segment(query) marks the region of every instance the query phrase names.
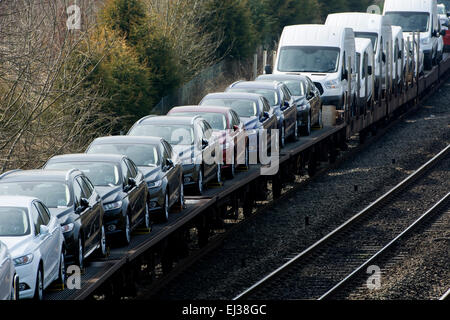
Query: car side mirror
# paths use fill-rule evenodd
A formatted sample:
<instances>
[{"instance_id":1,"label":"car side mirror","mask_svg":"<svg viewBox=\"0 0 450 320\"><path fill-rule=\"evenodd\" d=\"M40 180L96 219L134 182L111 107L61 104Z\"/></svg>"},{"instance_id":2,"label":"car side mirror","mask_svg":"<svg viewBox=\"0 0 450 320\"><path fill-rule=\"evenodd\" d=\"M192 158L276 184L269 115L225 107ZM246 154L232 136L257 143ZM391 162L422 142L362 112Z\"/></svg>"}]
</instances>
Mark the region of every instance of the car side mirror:
<instances>
[{"instance_id":1,"label":"car side mirror","mask_svg":"<svg viewBox=\"0 0 450 320\"><path fill-rule=\"evenodd\" d=\"M49 228L47 228L49 227L45 225L41 225L40 228L40 234L41 236L45 236L49 234L50 232Z\"/></svg>"},{"instance_id":2,"label":"car side mirror","mask_svg":"<svg viewBox=\"0 0 450 320\"><path fill-rule=\"evenodd\" d=\"M270 118L270 114L267 112L265 112L263 113L264 119L266 119Z\"/></svg>"},{"instance_id":3,"label":"car side mirror","mask_svg":"<svg viewBox=\"0 0 450 320\"><path fill-rule=\"evenodd\" d=\"M348 80L348 71L346 70L345 69L342 73L342 80Z\"/></svg>"},{"instance_id":4,"label":"car side mirror","mask_svg":"<svg viewBox=\"0 0 450 320\"><path fill-rule=\"evenodd\" d=\"M128 186L131 188L136 187L137 183L135 179L130 177L129 179L128 177Z\"/></svg>"},{"instance_id":5,"label":"car side mirror","mask_svg":"<svg viewBox=\"0 0 450 320\"><path fill-rule=\"evenodd\" d=\"M174 164L172 160L170 159L166 159L166 167L170 168L169 169L174 167Z\"/></svg>"},{"instance_id":6,"label":"car side mirror","mask_svg":"<svg viewBox=\"0 0 450 320\"><path fill-rule=\"evenodd\" d=\"M367 72L370 77L373 73L372 66L368 66Z\"/></svg>"},{"instance_id":7,"label":"car side mirror","mask_svg":"<svg viewBox=\"0 0 450 320\"><path fill-rule=\"evenodd\" d=\"M270 65L266 65L264 68L264 73L267 74L272 74L273 72L273 67Z\"/></svg>"},{"instance_id":8,"label":"car side mirror","mask_svg":"<svg viewBox=\"0 0 450 320\"><path fill-rule=\"evenodd\" d=\"M204 150L207 146L208 148L209 142L207 140L203 139L202 140L202 147Z\"/></svg>"},{"instance_id":9,"label":"car side mirror","mask_svg":"<svg viewBox=\"0 0 450 320\"><path fill-rule=\"evenodd\" d=\"M234 125L233 128L234 131L238 131L239 130L239 126L238 125Z\"/></svg>"},{"instance_id":10,"label":"car side mirror","mask_svg":"<svg viewBox=\"0 0 450 320\"><path fill-rule=\"evenodd\" d=\"M289 101L284 101L283 106L285 108L291 107L290 106L290 105Z\"/></svg>"}]
</instances>

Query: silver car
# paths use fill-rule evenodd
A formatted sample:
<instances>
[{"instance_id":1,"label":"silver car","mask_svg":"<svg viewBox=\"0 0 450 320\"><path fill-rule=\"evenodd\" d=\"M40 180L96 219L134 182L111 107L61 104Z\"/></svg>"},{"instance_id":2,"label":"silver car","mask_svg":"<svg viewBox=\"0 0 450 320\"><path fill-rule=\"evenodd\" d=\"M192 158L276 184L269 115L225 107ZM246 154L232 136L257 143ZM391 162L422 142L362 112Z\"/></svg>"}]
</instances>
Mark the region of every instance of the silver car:
<instances>
[{"instance_id":1,"label":"silver car","mask_svg":"<svg viewBox=\"0 0 450 320\"><path fill-rule=\"evenodd\" d=\"M16 272L12 258L7 247L4 243L0 241L0 300L17 300L18 296L19 278Z\"/></svg>"}]
</instances>

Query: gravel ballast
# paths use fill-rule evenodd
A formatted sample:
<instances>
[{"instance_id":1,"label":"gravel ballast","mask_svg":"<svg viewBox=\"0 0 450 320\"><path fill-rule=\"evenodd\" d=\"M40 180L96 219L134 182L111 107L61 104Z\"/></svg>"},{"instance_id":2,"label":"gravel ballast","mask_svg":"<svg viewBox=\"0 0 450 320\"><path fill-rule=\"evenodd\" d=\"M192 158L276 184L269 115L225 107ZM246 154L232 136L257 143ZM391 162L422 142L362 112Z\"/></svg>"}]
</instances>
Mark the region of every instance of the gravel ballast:
<instances>
[{"instance_id":1,"label":"gravel ballast","mask_svg":"<svg viewBox=\"0 0 450 320\"><path fill-rule=\"evenodd\" d=\"M422 103L422 107L414 114L407 117L391 129L382 137L353 158L343 163L339 168L333 169L315 179L284 200L246 224L241 230L230 235L219 249L212 252L191 267L157 295L158 299L172 300L193 299L230 299L284 263L287 259L300 252L328 233L386 192L444 148L450 142L450 82L447 81L436 94ZM145 295L145 287L141 287L138 299L151 298ZM304 226L305 217L309 217L309 226Z\"/></svg>"}]
</instances>

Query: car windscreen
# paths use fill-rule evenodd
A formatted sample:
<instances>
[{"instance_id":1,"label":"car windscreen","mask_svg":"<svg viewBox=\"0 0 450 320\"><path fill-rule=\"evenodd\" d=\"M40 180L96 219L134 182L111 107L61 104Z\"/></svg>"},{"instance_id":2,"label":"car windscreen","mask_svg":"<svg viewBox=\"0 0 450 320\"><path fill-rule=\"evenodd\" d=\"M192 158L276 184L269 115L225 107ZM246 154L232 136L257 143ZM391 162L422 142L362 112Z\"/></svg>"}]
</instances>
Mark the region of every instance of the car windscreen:
<instances>
[{"instance_id":1,"label":"car windscreen","mask_svg":"<svg viewBox=\"0 0 450 320\"><path fill-rule=\"evenodd\" d=\"M361 32L355 32L355 37L358 38L362 38L371 40L374 51L378 50L377 49L378 39L378 35L377 33Z\"/></svg>"},{"instance_id":2,"label":"car windscreen","mask_svg":"<svg viewBox=\"0 0 450 320\"><path fill-rule=\"evenodd\" d=\"M89 148L86 153L91 154L112 154L125 155L134 162L137 166L146 167L158 166L160 162L157 146L144 144L95 144Z\"/></svg>"},{"instance_id":3,"label":"car windscreen","mask_svg":"<svg viewBox=\"0 0 450 320\"><path fill-rule=\"evenodd\" d=\"M427 32L429 29L429 25L430 17L429 13L425 12L387 12L385 15L388 21L391 25L398 26L402 27L403 32Z\"/></svg>"},{"instance_id":4,"label":"car windscreen","mask_svg":"<svg viewBox=\"0 0 450 320\"><path fill-rule=\"evenodd\" d=\"M340 49L332 47L301 46L294 46L292 47L285 47L281 48L278 66L279 71L284 72L288 72L333 73L338 71L339 65Z\"/></svg>"},{"instance_id":5,"label":"car windscreen","mask_svg":"<svg viewBox=\"0 0 450 320\"><path fill-rule=\"evenodd\" d=\"M28 213L28 209L24 208L14 207L0 207L0 237L13 237L24 236L30 234L30 226Z\"/></svg>"},{"instance_id":6,"label":"car windscreen","mask_svg":"<svg viewBox=\"0 0 450 320\"><path fill-rule=\"evenodd\" d=\"M257 105L254 101L245 99L230 99L213 98L209 99L204 99L200 105L207 106L228 107L232 109L241 117L250 117L257 116Z\"/></svg>"},{"instance_id":7,"label":"car windscreen","mask_svg":"<svg viewBox=\"0 0 450 320\"><path fill-rule=\"evenodd\" d=\"M305 96L306 94L306 84L304 81L300 80L284 80L286 81L282 81L288 88L292 95L295 96Z\"/></svg>"},{"instance_id":8,"label":"car windscreen","mask_svg":"<svg viewBox=\"0 0 450 320\"><path fill-rule=\"evenodd\" d=\"M276 89L267 89L247 88L230 88L230 91L235 92L241 92L258 94L266 98L271 106L278 106L279 102L277 91Z\"/></svg>"},{"instance_id":9,"label":"car windscreen","mask_svg":"<svg viewBox=\"0 0 450 320\"><path fill-rule=\"evenodd\" d=\"M72 169L77 169L82 171L90 180L94 186L119 186L121 182L118 166L111 163L103 162L66 162L62 163L58 162L52 163L46 165L45 169L56 170L62 170L66 171Z\"/></svg>"},{"instance_id":10,"label":"car windscreen","mask_svg":"<svg viewBox=\"0 0 450 320\"><path fill-rule=\"evenodd\" d=\"M0 183L0 195L10 196L15 195L32 197L39 199L49 208L67 207L72 205L72 203L70 191L67 185L61 182L42 182L35 181L31 182L10 182Z\"/></svg>"},{"instance_id":11,"label":"car windscreen","mask_svg":"<svg viewBox=\"0 0 450 320\"><path fill-rule=\"evenodd\" d=\"M136 127L130 132L129 136L147 136L158 137L162 138L172 145L194 145L194 131L192 127L183 125L169 124L144 124Z\"/></svg>"},{"instance_id":12,"label":"car windscreen","mask_svg":"<svg viewBox=\"0 0 450 320\"><path fill-rule=\"evenodd\" d=\"M200 112L196 111L195 114L196 115L200 116L204 119L209 123L213 130L217 130L221 131L227 129L227 121L225 115L221 113L209 112ZM175 112L171 115L182 116L191 116L195 113L191 112L192 113L186 112Z\"/></svg>"}]
</instances>

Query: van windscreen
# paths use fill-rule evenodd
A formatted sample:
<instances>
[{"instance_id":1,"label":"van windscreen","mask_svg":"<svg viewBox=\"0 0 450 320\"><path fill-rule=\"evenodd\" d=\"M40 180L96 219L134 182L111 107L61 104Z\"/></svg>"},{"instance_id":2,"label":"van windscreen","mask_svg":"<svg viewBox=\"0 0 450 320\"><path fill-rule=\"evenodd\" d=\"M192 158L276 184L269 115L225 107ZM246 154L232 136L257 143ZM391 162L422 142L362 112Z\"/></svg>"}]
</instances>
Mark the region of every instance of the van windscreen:
<instances>
[{"instance_id":1,"label":"van windscreen","mask_svg":"<svg viewBox=\"0 0 450 320\"><path fill-rule=\"evenodd\" d=\"M371 40L373 48L375 53L377 49L378 39L378 35L377 33L363 32L355 32L355 37L358 38L362 38Z\"/></svg>"},{"instance_id":2,"label":"van windscreen","mask_svg":"<svg viewBox=\"0 0 450 320\"><path fill-rule=\"evenodd\" d=\"M401 26L404 32L429 32L429 26L430 14L426 12L387 12L385 15L389 23L394 26Z\"/></svg>"},{"instance_id":3,"label":"van windscreen","mask_svg":"<svg viewBox=\"0 0 450 320\"><path fill-rule=\"evenodd\" d=\"M333 73L338 71L339 63L340 49L332 47L299 46L294 46L290 47L285 47L281 48L278 66L278 70L282 72L298 72L321 73Z\"/></svg>"}]
</instances>

